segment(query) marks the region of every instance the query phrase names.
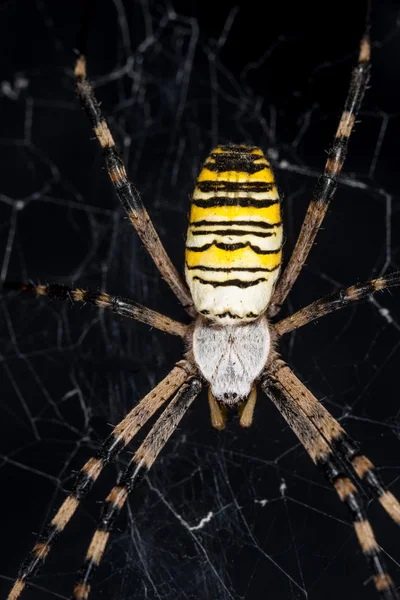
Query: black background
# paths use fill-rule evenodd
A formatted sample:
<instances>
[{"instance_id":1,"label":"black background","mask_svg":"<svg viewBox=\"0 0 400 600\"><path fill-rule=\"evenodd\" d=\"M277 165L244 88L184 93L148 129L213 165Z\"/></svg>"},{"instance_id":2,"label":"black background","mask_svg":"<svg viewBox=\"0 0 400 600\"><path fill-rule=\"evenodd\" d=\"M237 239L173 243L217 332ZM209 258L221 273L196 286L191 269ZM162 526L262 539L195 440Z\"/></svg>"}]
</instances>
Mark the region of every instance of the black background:
<instances>
[{"instance_id":1,"label":"black background","mask_svg":"<svg viewBox=\"0 0 400 600\"><path fill-rule=\"evenodd\" d=\"M182 270L189 197L200 163L217 142L247 142L259 145L274 159L286 226L285 257L290 254L317 175L323 166L344 99L363 26L363 2L308 3L264 3L265 16L257 3L134 2L99 2L90 31L88 69L127 165L174 263ZM92 598L207 599L318 599L377 598L345 509L269 402L260 396L252 430L241 431L234 416L223 434L211 430L205 393L191 409L117 527L93 586ZM166 285L161 281L114 197L96 141L74 97L72 71L80 3L6 2L1 6L0 221L2 272L9 279L73 283L130 297L181 321L187 318ZM1 357L0 449L1 459L1 593L3 598L35 537L71 485L71 477L128 409L166 373L182 351L178 340L108 314L45 300L7 294L2 300L0 325ZM284 311L291 312L328 292L399 268L398 174L400 39L396 3L380 2L373 10L373 67L371 83L351 144L343 180L303 272ZM400 494L399 469L398 375L400 330L399 292L395 290L312 324L282 342L282 353L302 379L361 444L393 492ZM116 467L109 467L55 548L25 598L68 598L104 498L128 455ZM400 583L398 531L373 503L368 510L393 576ZM233 18L226 41L220 35ZM211 514L202 528L190 530ZM29 85L18 91L21 80Z\"/></svg>"}]
</instances>

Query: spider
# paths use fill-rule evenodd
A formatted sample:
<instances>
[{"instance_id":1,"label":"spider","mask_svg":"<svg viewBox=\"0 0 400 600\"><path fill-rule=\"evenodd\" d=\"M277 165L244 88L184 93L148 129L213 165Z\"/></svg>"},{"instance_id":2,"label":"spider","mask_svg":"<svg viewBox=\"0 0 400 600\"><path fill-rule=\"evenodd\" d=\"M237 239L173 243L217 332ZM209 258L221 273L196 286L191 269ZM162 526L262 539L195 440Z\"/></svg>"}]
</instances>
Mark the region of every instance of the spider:
<instances>
[{"instance_id":1,"label":"spider","mask_svg":"<svg viewBox=\"0 0 400 600\"><path fill-rule=\"evenodd\" d=\"M387 572L383 557L365 514L363 498L347 473L348 469L365 484L392 518L400 524L400 505L380 481L372 463L359 452L357 444L348 437L341 426L304 386L280 357L277 350L280 336L377 291L400 284L399 273L354 286L318 301L273 325L266 319L275 317L301 270L334 193L352 129L368 81L370 50L367 32L362 39L358 63L354 70L348 95L324 172L318 183L293 254L280 278L282 228L279 215L279 199L271 169L261 150L250 146L217 146L206 161L195 186L187 245L187 287L172 265L152 225L135 187L128 181L125 169L86 75L85 53L79 54L75 69L77 92L105 154L107 168L118 197L163 277L193 319L191 326L184 325L126 299L107 294L53 284L41 285L5 283L5 287L107 308L124 317L136 319L170 334L179 336L185 343L185 356L160 383L118 424L96 455L84 465L72 490L23 565L9 597L18 598L27 582L49 553L53 540L63 530L105 466L122 451L158 409L169 403L137 451L118 483L109 494L74 591L74 598L88 598L90 590L90 579L101 560L115 519L132 491L142 480L202 387L208 386L212 426L220 430L225 426L227 408L238 408L242 427L251 426L258 387L270 398L299 439L315 464L321 468L341 499L349 508L361 549L369 561L376 588L383 598L397 598L396 590Z\"/></svg>"}]
</instances>

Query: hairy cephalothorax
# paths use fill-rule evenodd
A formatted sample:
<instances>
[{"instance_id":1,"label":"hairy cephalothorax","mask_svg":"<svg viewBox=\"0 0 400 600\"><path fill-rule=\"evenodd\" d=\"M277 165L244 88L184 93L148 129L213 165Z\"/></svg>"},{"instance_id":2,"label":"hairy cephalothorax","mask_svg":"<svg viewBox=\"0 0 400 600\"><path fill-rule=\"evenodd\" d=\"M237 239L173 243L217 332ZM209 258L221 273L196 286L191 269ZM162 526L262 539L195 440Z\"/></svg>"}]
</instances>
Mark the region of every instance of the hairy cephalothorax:
<instances>
[{"instance_id":1,"label":"hairy cephalothorax","mask_svg":"<svg viewBox=\"0 0 400 600\"><path fill-rule=\"evenodd\" d=\"M396 587L388 574L383 556L365 512L364 495L359 490L365 486L394 521L400 525L400 504L382 483L372 462L362 454L340 425L301 382L277 353L280 336L379 290L400 285L400 272L354 286L317 301L280 321L273 320L301 271L334 193L347 150L348 141L369 79L370 44L368 15L366 31L361 41L358 62L353 71L349 91L324 171L318 181L293 253L281 275L282 247L282 228L279 196L269 162L258 147L243 145L219 145L207 158L197 180L193 197L186 247L186 284L172 264L151 222L137 190L128 179L123 162L87 77L84 50L78 57L75 68L77 94L104 152L107 169L117 195L159 271L192 318L191 325L185 325L127 299L58 284L40 285L5 282L5 288L35 292L39 295L89 303L139 321L181 338L186 344L186 353L165 378L138 403L114 429L98 451L81 469L73 487L22 565L8 598L16 600L50 551L54 539L62 532L106 465L116 458L159 408L168 403L105 500L100 520L90 544L72 596L77 600L88 599L90 592L90 581L101 561L116 517L122 509L129 495L147 473L185 413L203 387L207 386L212 425L220 430L225 427L227 407L239 409L241 426L248 427L252 423L258 387L272 400L313 461L322 471L348 509L362 551L368 561L377 593L385 600L398 600Z\"/></svg>"},{"instance_id":2,"label":"hairy cephalothorax","mask_svg":"<svg viewBox=\"0 0 400 600\"><path fill-rule=\"evenodd\" d=\"M196 321L193 333L193 354L196 365L205 379L210 385L210 392L217 402L231 406L246 401L256 380L266 364L270 348L270 335L267 320L263 315L256 320L240 325L234 325L220 326L200 317Z\"/></svg>"}]
</instances>

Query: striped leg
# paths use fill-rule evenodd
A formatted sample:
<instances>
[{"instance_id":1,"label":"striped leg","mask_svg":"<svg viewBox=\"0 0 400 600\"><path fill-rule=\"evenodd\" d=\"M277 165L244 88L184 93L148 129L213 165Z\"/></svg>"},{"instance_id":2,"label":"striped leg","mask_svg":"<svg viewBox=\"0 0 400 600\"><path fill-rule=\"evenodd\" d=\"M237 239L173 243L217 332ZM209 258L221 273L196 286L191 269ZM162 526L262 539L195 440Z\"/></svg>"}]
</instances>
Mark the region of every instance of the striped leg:
<instances>
[{"instance_id":1,"label":"striped leg","mask_svg":"<svg viewBox=\"0 0 400 600\"><path fill-rule=\"evenodd\" d=\"M348 507L360 547L372 570L375 586L382 600L400 600L395 587L387 571L385 561L370 524L367 518L363 499L354 484L347 476L342 462L333 451L325 437L310 418L304 413L299 404L300 397L310 393L302 384L298 385L293 389L289 381L282 376L281 372L287 367L278 360L272 372L265 375L261 383L262 388L278 409L290 427L294 432L315 464L323 471L328 480L334 487L339 497Z\"/></svg>"},{"instance_id":2,"label":"striped leg","mask_svg":"<svg viewBox=\"0 0 400 600\"><path fill-rule=\"evenodd\" d=\"M139 484L150 469L157 457L176 428L186 411L199 393L202 387L200 379L194 378L183 386L159 418L135 454L132 460L122 475L120 481L111 491L104 504L101 517L86 554L85 561L73 594L74 600L85 600L89 597L90 589L90 581L103 556L114 522L124 505L129 495Z\"/></svg>"},{"instance_id":3,"label":"striped leg","mask_svg":"<svg viewBox=\"0 0 400 600\"><path fill-rule=\"evenodd\" d=\"M365 512L364 501L354 484L346 475L342 459L346 458L344 450L349 440L341 426L331 417L306 388L294 375L283 361L277 360L273 365L272 370L266 374L261 382L262 388L275 404L308 453L315 464L320 467L342 500L348 506L360 546L374 574L375 587L383 600L399 600L394 584L387 572L386 565ZM351 463L357 473L361 473L360 465L364 465L366 472L371 465L370 473L374 473L372 464L365 458L357 454L358 462ZM337 451L342 443L341 452ZM352 448L357 452L355 443Z\"/></svg>"},{"instance_id":4,"label":"striped leg","mask_svg":"<svg viewBox=\"0 0 400 600\"><path fill-rule=\"evenodd\" d=\"M116 149L114 140L94 94L92 87L86 77L86 58L82 53L77 59L75 67L76 87L77 94L86 114L91 122L98 140L104 151L106 164L109 175L117 195L134 227L161 274L172 290L188 312L193 315L192 299L186 285L171 262L143 204L138 191L128 179L123 161Z\"/></svg>"},{"instance_id":5,"label":"striped leg","mask_svg":"<svg viewBox=\"0 0 400 600\"><path fill-rule=\"evenodd\" d=\"M110 462L114 460L148 420L185 382L195 371L194 367L186 361L180 361L168 375L148 394L135 407L114 429L95 456L89 459L80 471L75 481L73 488L41 536L26 560L21 567L16 581L9 595L7 600L17 600L29 579L33 576L43 563L48 554L55 539L64 529L72 517L81 501L88 493L99 476L103 468Z\"/></svg>"},{"instance_id":6,"label":"striped leg","mask_svg":"<svg viewBox=\"0 0 400 600\"><path fill-rule=\"evenodd\" d=\"M387 490L380 479L373 463L359 452L359 444L352 440L342 427L329 412L301 382L295 375L284 361L278 359L274 364L274 376L286 389L290 390L299 408L313 424L330 447L333 454L346 463L346 466L353 470L360 479L366 483L373 497L377 498L386 512L400 526L400 504L393 494Z\"/></svg>"},{"instance_id":7,"label":"striped leg","mask_svg":"<svg viewBox=\"0 0 400 600\"><path fill-rule=\"evenodd\" d=\"M347 306L353 302L363 299L373 293L400 285L400 270L387 276L378 278L370 281L354 285L344 290L340 290L314 302L274 325L275 332L280 336L285 334L339 309Z\"/></svg>"},{"instance_id":8,"label":"striped leg","mask_svg":"<svg viewBox=\"0 0 400 600\"><path fill-rule=\"evenodd\" d=\"M346 156L349 139L369 80L370 60L369 18L370 7L368 2L367 20L366 31L361 40L358 62L353 71L349 89L341 117L332 146L328 153L328 158L322 175L318 180L301 229L296 245L288 263L275 289L269 311L269 316L275 316L280 310L281 306L295 282L300 272L303 267L336 189L339 176Z\"/></svg>"},{"instance_id":9,"label":"striped leg","mask_svg":"<svg viewBox=\"0 0 400 600\"><path fill-rule=\"evenodd\" d=\"M80 302L89 303L101 308L109 308L118 315L131 318L168 333L185 338L187 331L187 326L148 308L134 302L134 301L116 296L112 296L103 292L96 292L79 288L71 288L65 285L55 284L38 285L10 282L7 281L3 283L3 289L27 292L33 292L39 295L74 302Z\"/></svg>"}]
</instances>

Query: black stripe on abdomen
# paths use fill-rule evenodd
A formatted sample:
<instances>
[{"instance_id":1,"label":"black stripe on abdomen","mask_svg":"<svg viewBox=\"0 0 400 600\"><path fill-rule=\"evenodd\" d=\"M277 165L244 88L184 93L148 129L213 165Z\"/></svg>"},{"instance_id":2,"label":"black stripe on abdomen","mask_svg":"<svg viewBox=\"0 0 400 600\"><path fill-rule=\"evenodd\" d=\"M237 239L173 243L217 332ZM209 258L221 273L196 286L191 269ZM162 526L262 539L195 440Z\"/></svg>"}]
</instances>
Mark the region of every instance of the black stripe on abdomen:
<instances>
[{"instance_id":1,"label":"black stripe on abdomen","mask_svg":"<svg viewBox=\"0 0 400 600\"><path fill-rule=\"evenodd\" d=\"M244 226L252 226L264 229L270 229L281 226L282 222L271 223L267 223L263 221L257 220L224 220L226 221L218 220L200 220L189 223L191 227L211 226L231 226L235 225Z\"/></svg>"},{"instance_id":2,"label":"black stripe on abdomen","mask_svg":"<svg viewBox=\"0 0 400 600\"><path fill-rule=\"evenodd\" d=\"M251 281L243 281L239 279L235 279L224 281L211 281L203 279L198 276L194 276L193 279L198 281L202 284L206 285L210 285L214 287L224 287L231 286L240 288L244 289L245 288L252 287L260 283L269 281L264 277Z\"/></svg>"},{"instance_id":3,"label":"black stripe on abdomen","mask_svg":"<svg viewBox=\"0 0 400 600\"><path fill-rule=\"evenodd\" d=\"M192 204L202 208L206 208L228 206L253 207L254 208L265 208L279 203L278 199L257 200L250 197L219 197L215 196L208 199L202 199L192 198Z\"/></svg>"},{"instance_id":4,"label":"black stripe on abdomen","mask_svg":"<svg viewBox=\"0 0 400 600\"><path fill-rule=\"evenodd\" d=\"M260 237L265 238L276 236L276 233L268 232L249 231L232 229L226 229L222 230L208 230L210 231L205 230L193 231L192 234L194 236L209 235L213 235L213 234L221 236L239 236L252 235Z\"/></svg>"},{"instance_id":5,"label":"black stripe on abdomen","mask_svg":"<svg viewBox=\"0 0 400 600\"><path fill-rule=\"evenodd\" d=\"M204 168L210 171L219 173L222 172L232 171L253 174L263 170L269 167L264 158L258 154L246 154L231 152L227 153L212 153L204 164ZM261 163L257 163L256 161L261 161Z\"/></svg>"},{"instance_id":6,"label":"black stripe on abdomen","mask_svg":"<svg viewBox=\"0 0 400 600\"><path fill-rule=\"evenodd\" d=\"M212 272L224 272L228 273L233 271L238 272L251 272L249 273L258 272L271 272L275 271L280 268L280 264L270 268L264 267L214 267L199 265L194 266L190 266L186 264L186 268L189 270L198 270Z\"/></svg>"},{"instance_id":7,"label":"black stripe on abdomen","mask_svg":"<svg viewBox=\"0 0 400 600\"><path fill-rule=\"evenodd\" d=\"M259 247L252 244L250 242L244 243L229 244L212 242L213 243L206 244L200 247L193 247L187 246L188 251L198 252L202 252L208 249L214 245L216 248L227 251L233 251L247 247L251 248L256 254L278 254L281 250L281 246L276 249L264 250Z\"/></svg>"},{"instance_id":8,"label":"black stripe on abdomen","mask_svg":"<svg viewBox=\"0 0 400 600\"><path fill-rule=\"evenodd\" d=\"M217 180L204 180L196 182L196 189L202 192L206 193L222 191L229 192L242 192L265 193L270 192L275 186L275 182L243 181L244 182Z\"/></svg>"}]
</instances>

